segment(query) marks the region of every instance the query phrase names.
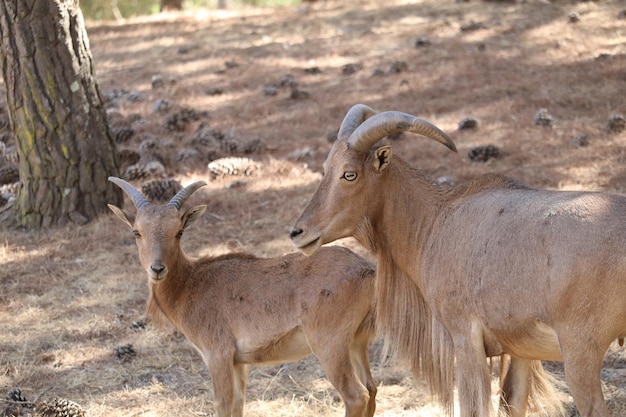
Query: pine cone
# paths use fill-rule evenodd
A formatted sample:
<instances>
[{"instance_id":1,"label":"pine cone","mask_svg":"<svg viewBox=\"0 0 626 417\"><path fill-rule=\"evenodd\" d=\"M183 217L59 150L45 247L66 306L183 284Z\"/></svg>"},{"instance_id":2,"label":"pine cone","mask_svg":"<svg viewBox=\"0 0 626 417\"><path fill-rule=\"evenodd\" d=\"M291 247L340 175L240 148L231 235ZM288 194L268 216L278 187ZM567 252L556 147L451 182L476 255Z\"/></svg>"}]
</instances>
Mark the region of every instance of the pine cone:
<instances>
[{"instance_id":1,"label":"pine cone","mask_svg":"<svg viewBox=\"0 0 626 417\"><path fill-rule=\"evenodd\" d=\"M161 148L162 144L160 139L155 137L149 137L141 142L139 145L139 153L143 156L153 155Z\"/></svg>"},{"instance_id":2,"label":"pine cone","mask_svg":"<svg viewBox=\"0 0 626 417\"><path fill-rule=\"evenodd\" d=\"M342 74L346 75L350 75L355 73L363 69L363 66L359 63L349 63L351 64L346 64L341 67Z\"/></svg>"},{"instance_id":3,"label":"pine cone","mask_svg":"<svg viewBox=\"0 0 626 417\"><path fill-rule=\"evenodd\" d=\"M120 166L126 166L135 164L140 160L140 156L139 153L133 150L125 149L123 149L119 151Z\"/></svg>"},{"instance_id":4,"label":"pine cone","mask_svg":"<svg viewBox=\"0 0 626 417\"><path fill-rule=\"evenodd\" d=\"M606 127L607 132L612 133L619 133L626 130L626 117L621 114L614 114L609 117Z\"/></svg>"},{"instance_id":5,"label":"pine cone","mask_svg":"<svg viewBox=\"0 0 626 417\"><path fill-rule=\"evenodd\" d=\"M182 189L182 185L177 181L173 179L166 179L160 180L156 179L142 184L141 189L145 197L152 201L159 201L163 202L168 201L179 191Z\"/></svg>"},{"instance_id":6,"label":"pine cone","mask_svg":"<svg viewBox=\"0 0 626 417\"><path fill-rule=\"evenodd\" d=\"M180 132L184 131L188 123L199 119L199 115L196 111L192 109L184 108L177 112L172 114L167 117L164 123L165 128L170 131Z\"/></svg>"},{"instance_id":7,"label":"pine cone","mask_svg":"<svg viewBox=\"0 0 626 417\"><path fill-rule=\"evenodd\" d=\"M146 163L145 165L145 169L149 176L158 177L165 175L166 171L165 167L164 166L161 162L154 160L156 161L151 161Z\"/></svg>"},{"instance_id":8,"label":"pine cone","mask_svg":"<svg viewBox=\"0 0 626 417\"><path fill-rule=\"evenodd\" d=\"M113 129L113 131L114 139L116 143L122 143L126 142L131 139L134 134L135 133L133 129L128 127L117 127Z\"/></svg>"},{"instance_id":9,"label":"pine cone","mask_svg":"<svg viewBox=\"0 0 626 417\"><path fill-rule=\"evenodd\" d=\"M86 414L78 404L70 400L61 398L54 398L49 402L42 402L37 405L34 417L86 417Z\"/></svg>"},{"instance_id":10,"label":"pine cone","mask_svg":"<svg viewBox=\"0 0 626 417\"><path fill-rule=\"evenodd\" d=\"M261 153L265 148L265 146L261 139L253 139L244 145L242 151L247 154L254 153Z\"/></svg>"},{"instance_id":11,"label":"pine cone","mask_svg":"<svg viewBox=\"0 0 626 417\"><path fill-rule=\"evenodd\" d=\"M236 152L240 146L240 145L239 141L235 138L231 137L227 137L220 141L220 148L224 151L231 154Z\"/></svg>"},{"instance_id":12,"label":"pine cone","mask_svg":"<svg viewBox=\"0 0 626 417\"><path fill-rule=\"evenodd\" d=\"M281 87L287 87L294 88L298 86L299 85L299 81L293 76L289 74L282 76L281 78L278 85Z\"/></svg>"},{"instance_id":13,"label":"pine cone","mask_svg":"<svg viewBox=\"0 0 626 417\"><path fill-rule=\"evenodd\" d=\"M458 128L459 130L470 129L475 129L477 128L479 123L477 118L471 117L464 117L458 124Z\"/></svg>"},{"instance_id":14,"label":"pine cone","mask_svg":"<svg viewBox=\"0 0 626 417\"><path fill-rule=\"evenodd\" d=\"M19 182L19 170L18 166L14 164L9 164L11 165L4 166L0 168L0 185L8 184L12 184L18 182Z\"/></svg>"},{"instance_id":15,"label":"pine cone","mask_svg":"<svg viewBox=\"0 0 626 417\"><path fill-rule=\"evenodd\" d=\"M192 145L207 146L215 146L225 138L225 134L222 132L204 124L201 124L197 130L195 138L191 142Z\"/></svg>"},{"instance_id":16,"label":"pine cone","mask_svg":"<svg viewBox=\"0 0 626 417\"><path fill-rule=\"evenodd\" d=\"M471 148L468 152L468 156L471 161L478 162L487 162L489 159L496 158L500 155L499 149L493 145L487 145L485 146L479 146Z\"/></svg>"},{"instance_id":17,"label":"pine cone","mask_svg":"<svg viewBox=\"0 0 626 417\"><path fill-rule=\"evenodd\" d=\"M234 176L238 175L251 176L260 168L256 162L248 158L231 157L229 158L223 158L213 161L207 165L210 175L214 178L226 176L230 175Z\"/></svg>"},{"instance_id":18,"label":"pine cone","mask_svg":"<svg viewBox=\"0 0 626 417\"><path fill-rule=\"evenodd\" d=\"M183 148L177 153L176 158L176 159L181 162L185 162L192 161L190 162L200 161L202 158L200 154L196 149L190 148Z\"/></svg>"},{"instance_id":19,"label":"pine cone","mask_svg":"<svg viewBox=\"0 0 626 417\"><path fill-rule=\"evenodd\" d=\"M129 344L120 346L114 348L114 352L117 358L124 362L131 360L132 358L136 356L136 352L132 344Z\"/></svg>"},{"instance_id":20,"label":"pine cone","mask_svg":"<svg viewBox=\"0 0 626 417\"><path fill-rule=\"evenodd\" d=\"M408 64L404 61L394 61L390 66L388 73L391 74L396 74L408 71Z\"/></svg>"},{"instance_id":21,"label":"pine cone","mask_svg":"<svg viewBox=\"0 0 626 417\"><path fill-rule=\"evenodd\" d=\"M124 172L125 179L130 180L134 180L138 179L147 178L149 174L146 169L144 164L139 163L128 166Z\"/></svg>"},{"instance_id":22,"label":"pine cone","mask_svg":"<svg viewBox=\"0 0 626 417\"><path fill-rule=\"evenodd\" d=\"M129 180L133 180L147 178L152 176L155 177L159 177L165 174L165 167L158 161L151 161L145 164L141 162L136 164L128 166L125 171L124 174L125 179Z\"/></svg>"},{"instance_id":23,"label":"pine cone","mask_svg":"<svg viewBox=\"0 0 626 417\"><path fill-rule=\"evenodd\" d=\"M9 393L6 398L10 401L16 403L24 403L22 404L18 404L25 408L31 408L33 407L32 403L29 403L27 399L23 396L20 388L16 387L9 392Z\"/></svg>"},{"instance_id":24,"label":"pine cone","mask_svg":"<svg viewBox=\"0 0 626 417\"><path fill-rule=\"evenodd\" d=\"M147 325L145 320L141 319L140 320L134 321L131 325L132 330L137 331L145 330Z\"/></svg>"},{"instance_id":25,"label":"pine cone","mask_svg":"<svg viewBox=\"0 0 626 417\"><path fill-rule=\"evenodd\" d=\"M541 126L552 127L553 125L554 118L548 113L547 109L543 108L538 111L534 117L534 124L538 126Z\"/></svg>"}]
</instances>

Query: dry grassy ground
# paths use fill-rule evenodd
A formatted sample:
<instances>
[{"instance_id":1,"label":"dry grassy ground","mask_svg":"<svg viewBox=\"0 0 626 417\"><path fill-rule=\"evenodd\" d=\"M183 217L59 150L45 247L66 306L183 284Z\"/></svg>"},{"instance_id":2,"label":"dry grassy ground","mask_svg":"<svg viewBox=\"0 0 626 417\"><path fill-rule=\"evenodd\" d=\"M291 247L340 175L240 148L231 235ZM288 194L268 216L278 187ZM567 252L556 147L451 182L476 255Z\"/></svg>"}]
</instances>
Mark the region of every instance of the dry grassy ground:
<instances>
[{"instance_id":1,"label":"dry grassy ground","mask_svg":"<svg viewBox=\"0 0 626 417\"><path fill-rule=\"evenodd\" d=\"M607 129L610 116L626 112L626 4L620 0L590 2L529 0L525 5L487 1L321 1L302 8L166 15L120 23L87 24L98 80L120 148L126 152L125 176L146 174L144 162L159 160L167 177L186 183L200 178L210 183L191 200L208 204L208 212L184 237L184 248L195 256L244 251L267 257L293 251L286 234L318 183L328 140L350 106L360 101L380 110L400 110L427 118L451 134L460 151L455 155L436 143L406 135L394 140L395 151L433 176L463 181L487 172L501 172L539 188L626 191L626 132ZM142 325L147 288L130 230L110 214L88 225L38 232L0 229L0 399L18 386L29 401L59 397L75 400L92 416L205 416L213 414L211 380L199 357L178 333ZM313 357L297 363L251 371L246 415L342 416L343 407ZM372 346L374 375L380 386L377 415L439 416L420 383L413 383L400 366L381 363L379 344ZM608 354L602 380L614 415L626 415L626 356L616 345ZM248 158L246 175L237 175L224 164L210 175L208 160L230 156ZM492 144L500 149L500 156L485 163L470 161L468 151L473 147ZM544 107L552 117L552 127L534 125L535 114ZM137 355L118 358L114 349L131 343ZM479 121L477 129L459 130L458 123L468 116ZM138 186L154 178L133 179ZM360 251L353 241L342 242ZM559 365L548 364L559 375Z\"/></svg>"}]
</instances>

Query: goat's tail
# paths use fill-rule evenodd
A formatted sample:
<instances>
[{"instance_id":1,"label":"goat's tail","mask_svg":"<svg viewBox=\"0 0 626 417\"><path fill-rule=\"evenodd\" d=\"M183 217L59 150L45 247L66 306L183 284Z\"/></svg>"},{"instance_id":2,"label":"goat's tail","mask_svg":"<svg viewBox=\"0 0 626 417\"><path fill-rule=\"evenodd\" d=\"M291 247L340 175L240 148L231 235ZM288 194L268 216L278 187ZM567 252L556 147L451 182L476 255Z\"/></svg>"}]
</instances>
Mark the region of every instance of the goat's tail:
<instances>
[{"instance_id":1,"label":"goat's tail","mask_svg":"<svg viewBox=\"0 0 626 417\"><path fill-rule=\"evenodd\" d=\"M454 369L454 357L452 340L446 329L435 318L416 284L407 276L400 271L389 261L379 259L376 283L376 309L378 333L384 338L383 358L391 353L407 364L415 378L424 377L428 383L431 393L443 407L445 415L453 415Z\"/></svg>"},{"instance_id":2,"label":"goat's tail","mask_svg":"<svg viewBox=\"0 0 626 417\"><path fill-rule=\"evenodd\" d=\"M529 399L529 413L534 413L539 415L554 416L565 416L565 409L562 400L562 395L559 389L563 384L543 368L541 361L534 359L531 363L531 383Z\"/></svg>"}]
</instances>

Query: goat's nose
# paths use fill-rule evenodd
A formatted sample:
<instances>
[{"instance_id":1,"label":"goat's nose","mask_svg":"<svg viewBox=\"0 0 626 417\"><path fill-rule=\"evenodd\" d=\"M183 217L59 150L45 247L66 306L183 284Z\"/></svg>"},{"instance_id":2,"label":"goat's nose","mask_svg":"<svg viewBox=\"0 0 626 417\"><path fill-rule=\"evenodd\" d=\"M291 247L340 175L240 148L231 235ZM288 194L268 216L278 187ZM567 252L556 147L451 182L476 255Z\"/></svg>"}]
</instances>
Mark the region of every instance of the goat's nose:
<instances>
[{"instance_id":1,"label":"goat's nose","mask_svg":"<svg viewBox=\"0 0 626 417\"><path fill-rule=\"evenodd\" d=\"M152 265L151 266L151 270L157 274L159 274L165 270L165 266L164 266L161 264L154 264Z\"/></svg>"},{"instance_id":2,"label":"goat's nose","mask_svg":"<svg viewBox=\"0 0 626 417\"><path fill-rule=\"evenodd\" d=\"M292 239L302 234L303 233L303 229L299 228L292 228L289 234Z\"/></svg>"}]
</instances>

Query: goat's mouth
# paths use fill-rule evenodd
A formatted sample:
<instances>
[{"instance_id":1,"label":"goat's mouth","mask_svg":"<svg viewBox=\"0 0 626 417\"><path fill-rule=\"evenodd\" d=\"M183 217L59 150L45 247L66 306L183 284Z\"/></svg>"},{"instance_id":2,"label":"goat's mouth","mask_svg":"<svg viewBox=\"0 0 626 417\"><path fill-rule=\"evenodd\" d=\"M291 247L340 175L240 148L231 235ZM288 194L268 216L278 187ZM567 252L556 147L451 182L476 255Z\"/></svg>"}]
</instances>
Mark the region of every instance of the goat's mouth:
<instances>
[{"instance_id":1,"label":"goat's mouth","mask_svg":"<svg viewBox=\"0 0 626 417\"><path fill-rule=\"evenodd\" d=\"M156 284L160 283L161 282L166 278L167 272L165 271L160 273L156 273L152 271L148 271L148 278L151 283Z\"/></svg>"},{"instance_id":2,"label":"goat's mouth","mask_svg":"<svg viewBox=\"0 0 626 417\"><path fill-rule=\"evenodd\" d=\"M298 243L292 240L294 244L295 247L306 255L308 256L314 253L321 245L321 236L318 236L312 240L302 243Z\"/></svg>"},{"instance_id":3,"label":"goat's mouth","mask_svg":"<svg viewBox=\"0 0 626 417\"><path fill-rule=\"evenodd\" d=\"M149 281L154 284L157 284L163 281L164 277L165 276L149 276Z\"/></svg>"}]
</instances>

